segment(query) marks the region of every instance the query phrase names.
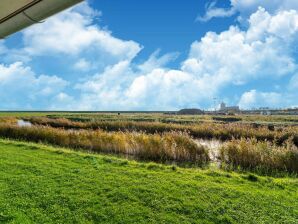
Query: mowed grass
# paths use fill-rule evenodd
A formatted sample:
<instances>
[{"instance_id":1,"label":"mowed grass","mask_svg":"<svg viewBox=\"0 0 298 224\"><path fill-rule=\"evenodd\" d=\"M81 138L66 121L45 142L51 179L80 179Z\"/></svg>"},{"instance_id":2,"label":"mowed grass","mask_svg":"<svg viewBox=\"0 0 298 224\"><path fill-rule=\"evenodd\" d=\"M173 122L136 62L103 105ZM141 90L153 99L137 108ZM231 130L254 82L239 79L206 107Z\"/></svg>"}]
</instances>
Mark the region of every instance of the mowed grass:
<instances>
[{"instance_id":1,"label":"mowed grass","mask_svg":"<svg viewBox=\"0 0 298 224\"><path fill-rule=\"evenodd\" d=\"M296 224L298 220L298 179L293 177L281 178L265 177L247 173L237 173L220 171L216 168L204 170L198 169L187 169L150 163L142 163L129 161L114 157L83 153L41 145L4 140L0 140L0 223L144 223L265 223L279 223Z\"/></svg>"}]
</instances>

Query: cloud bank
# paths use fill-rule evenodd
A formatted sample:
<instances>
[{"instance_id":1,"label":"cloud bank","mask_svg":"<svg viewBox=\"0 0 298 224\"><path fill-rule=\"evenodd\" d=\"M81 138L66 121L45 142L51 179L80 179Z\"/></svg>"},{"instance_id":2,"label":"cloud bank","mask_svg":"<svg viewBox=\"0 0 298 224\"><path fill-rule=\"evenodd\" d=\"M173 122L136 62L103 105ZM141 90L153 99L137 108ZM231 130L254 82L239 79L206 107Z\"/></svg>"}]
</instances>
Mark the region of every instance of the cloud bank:
<instances>
[{"instance_id":1,"label":"cloud bank","mask_svg":"<svg viewBox=\"0 0 298 224\"><path fill-rule=\"evenodd\" d=\"M264 1L259 5L257 1L231 0L232 10L239 12L243 17L246 13L253 12L247 19L248 27L244 29L235 24L222 33L208 32L202 39L193 42L190 47L188 57L183 60L179 68L173 70L168 63L176 59L177 53L169 53L162 56L157 49L147 60L138 63L134 61L144 46L132 40L123 40L114 36L107 28L103 28L96 24L94 19L100 16L100 12L93 10L86 3L65 12L50 19L45 23L31 28L23 32L23 46L18 49L8 49L5 44L0 42L0 54L10 54L10 58L28 58L25 60L13 61L9 64L0 64L0 92L3 109L61 109L84 110L172 110L184 107L191 107L210 108L213 97L223 98L227 89L233 89L231 103L238 103L243 108L257 107L265 105L274 107L283 106L297 106L297 66L295 49L298 32L298 12L292 8L297 7L297 3L289 0L278 4L278 1ZM62 74L48 75L38 75L29 64L46 56L56 59L57 55L63 55L62 65L71 68L74 75L66 79ZM223 11L212 12L207 18L211 19L213 15L224 16ZM263 82L263 88L259 89L253 88L256 82ZM273 88L282 81L287 83L282 84L280 89ZM209 10L216 8L214 4Z\"/></svg>"}]
</instances>

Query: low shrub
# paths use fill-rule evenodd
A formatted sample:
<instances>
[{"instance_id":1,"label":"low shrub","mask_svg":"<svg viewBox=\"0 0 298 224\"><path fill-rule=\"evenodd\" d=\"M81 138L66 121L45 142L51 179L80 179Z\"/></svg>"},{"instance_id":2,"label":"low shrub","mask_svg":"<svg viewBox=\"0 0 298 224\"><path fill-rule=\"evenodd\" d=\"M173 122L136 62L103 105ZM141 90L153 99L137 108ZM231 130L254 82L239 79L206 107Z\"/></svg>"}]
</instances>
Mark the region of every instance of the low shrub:
<instances>
[{"instance_id":1,"label":"low shrub","mask_svg":"<svg viewBox=\"0 0 298 224\"><path fill-rule=\"evenodd\" d=\"M242 121L242 119L237 117L212 117L212 119L216 121L227 122L237 122Z\"/></svg>"}]
</instances>

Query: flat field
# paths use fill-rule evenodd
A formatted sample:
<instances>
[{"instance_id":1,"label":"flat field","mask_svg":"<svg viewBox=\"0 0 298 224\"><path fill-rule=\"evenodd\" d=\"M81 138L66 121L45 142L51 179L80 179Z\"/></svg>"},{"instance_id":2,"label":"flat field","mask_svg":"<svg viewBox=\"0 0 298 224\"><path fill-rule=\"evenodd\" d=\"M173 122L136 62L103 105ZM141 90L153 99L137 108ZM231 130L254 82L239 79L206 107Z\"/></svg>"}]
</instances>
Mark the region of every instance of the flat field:
<instances>
[{"instance_id":1,"label":"flat field","mask_svg":"<svg viewBox=\"0 0 298 224\"><path fill-rule=\"evenodd\" d=\"M67 118L71 120L96 121L141 121L158 122L173 123L190 124L194 124L204 122L218 122L213 118L218 117L228 118L230 117L238 119L238 123L254 123L263 124L298 125L298 115L273 115L269 116L259 115L236 115L232 116L214 115L178 115L168 114L160 112L133 112L135 113L127 112L119 112L119 116L117 112L5 112L0 112L0 117L44 117Z\"/></svg>"}]
</instances>

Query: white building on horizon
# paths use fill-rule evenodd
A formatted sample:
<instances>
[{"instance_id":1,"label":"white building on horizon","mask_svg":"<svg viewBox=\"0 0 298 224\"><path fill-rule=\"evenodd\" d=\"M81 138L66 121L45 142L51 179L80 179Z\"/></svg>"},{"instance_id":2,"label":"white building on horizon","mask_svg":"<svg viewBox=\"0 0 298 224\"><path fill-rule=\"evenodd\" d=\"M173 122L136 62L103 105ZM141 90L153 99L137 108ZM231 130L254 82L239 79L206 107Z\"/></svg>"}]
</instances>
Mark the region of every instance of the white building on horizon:
<instances>
[{"instance_id":1,"label":"white building on horizon","mask_svg":"<svg viewBox=\"0 0 298 224\"><path fill-rule=\"evenodd\" d=\"M240 112L240 110L239 106L226 106L226 105L223 101L220 105L220 107L219 112L228 113L236 113Z\"/></svg>"}]
</instances>

